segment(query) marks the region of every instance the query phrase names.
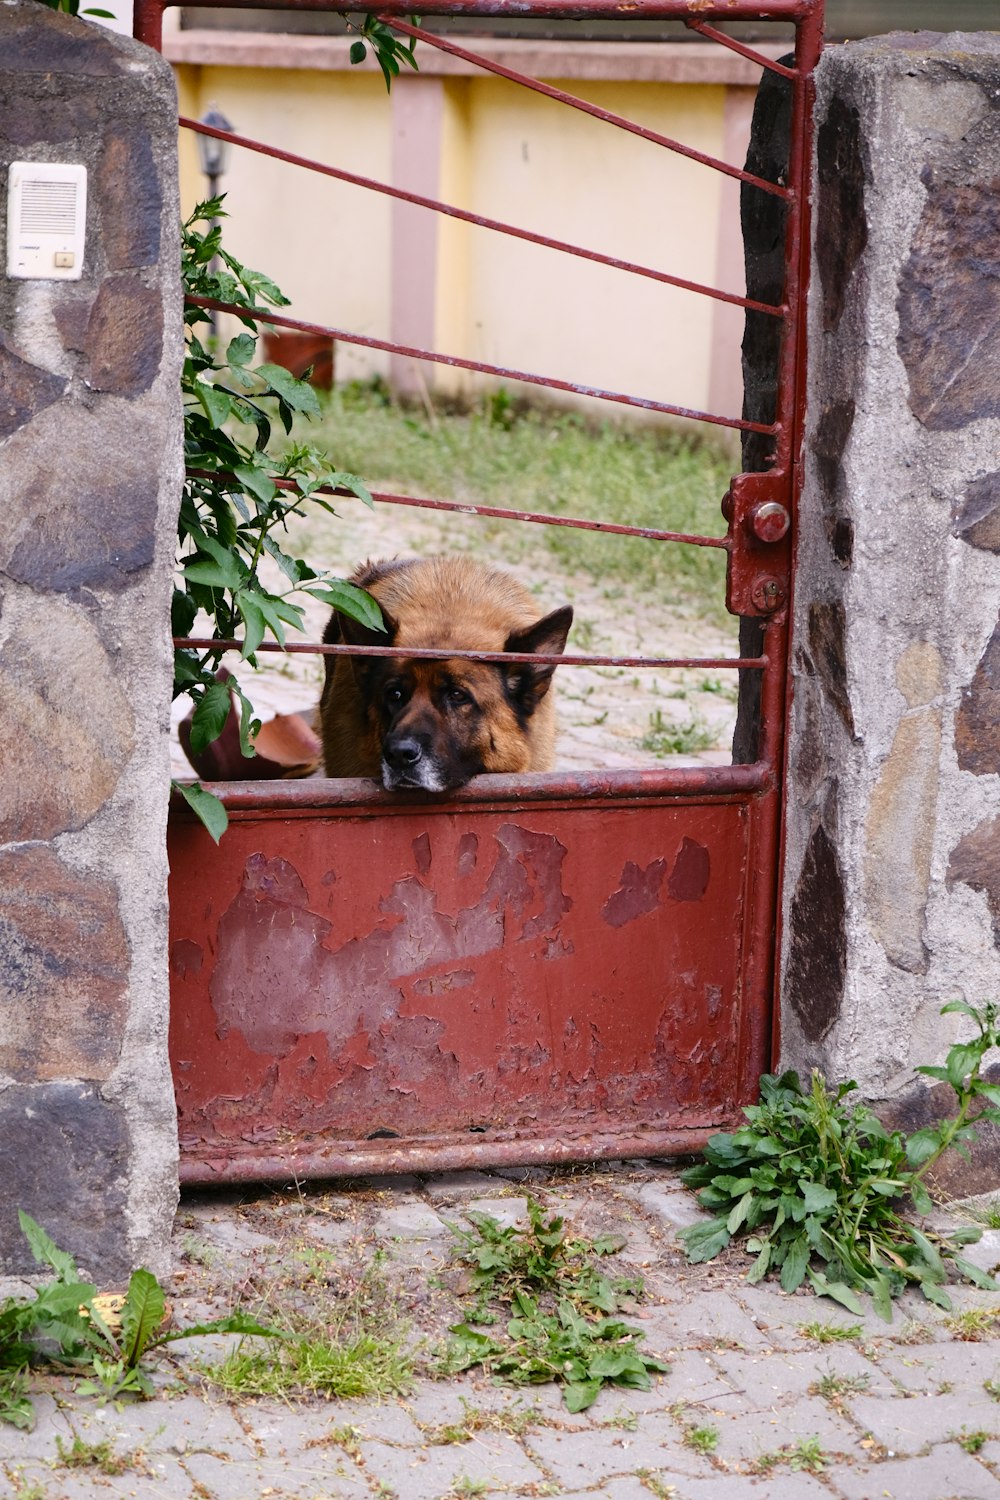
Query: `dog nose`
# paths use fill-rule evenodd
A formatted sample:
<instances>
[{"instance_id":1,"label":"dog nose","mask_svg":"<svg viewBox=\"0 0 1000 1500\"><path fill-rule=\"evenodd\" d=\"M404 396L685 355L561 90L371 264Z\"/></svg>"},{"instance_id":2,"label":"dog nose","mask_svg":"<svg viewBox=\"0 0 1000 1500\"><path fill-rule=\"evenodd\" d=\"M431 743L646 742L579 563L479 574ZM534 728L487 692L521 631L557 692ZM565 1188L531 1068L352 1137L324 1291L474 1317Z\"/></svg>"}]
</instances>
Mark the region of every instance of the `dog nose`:
<instances>
[{"instance_id":1,"label":"dog nose","mask_svg":"<svg viewBox=\"0 0 1000 1500\"><path fill-rule=\"evenodd\" d=\"M387 742L384 748L385 758L395 769L407 769L419 762L423 754L423 748L419 740L412 736L405 736Z\"/></svg>"}]
</instances>

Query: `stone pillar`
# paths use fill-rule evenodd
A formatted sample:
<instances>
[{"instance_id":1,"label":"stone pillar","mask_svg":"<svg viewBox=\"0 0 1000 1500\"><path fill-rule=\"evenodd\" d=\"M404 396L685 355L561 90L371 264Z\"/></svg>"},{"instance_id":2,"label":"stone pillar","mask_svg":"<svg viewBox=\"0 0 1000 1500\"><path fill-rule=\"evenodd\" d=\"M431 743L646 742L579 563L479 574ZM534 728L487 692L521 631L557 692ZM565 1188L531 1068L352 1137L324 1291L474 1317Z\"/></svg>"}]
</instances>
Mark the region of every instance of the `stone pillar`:
<instances>
[{"instance_id":1,"label":"stone pillar","mask_svg":"<svg viewBox=\"0 0 1000 1500\"><path fill-rule=\"evenodd\" d=\"M864 1093L910 1124L933 1112L937 1098L913 1082L913 1064L940 1060L961 1022L938 1014L945 1000L1000 998L1000 110L1000 36L906 34L829 49L818 68L808 423L794 618L793 688L782 958L782 1063L857 1079Z\"/></svg>"},{"instance_id":2,"label":"stone pillar","mask_svg":"<svg viewBox=\"0 0 1000 1500\"><path fill-rule=\"evenodd\" d=\"M182 422L178 383L183 343L179 278L176 99L170 67L144 46L27 0L5 0L0 9L0 161L75 163L87 167L89 199L83 275L78 282L6 278L5 211L0 216L0 1270L19 1271L33 1265L17 1224L17 1209L26 1209L101 1282L121 1278L135 1263L164 1268L176 1195L176 1120L166 1048L167 990L166 820L171 652L168 621L176 518L182 478Z\"/></svg>"}]
</instances>

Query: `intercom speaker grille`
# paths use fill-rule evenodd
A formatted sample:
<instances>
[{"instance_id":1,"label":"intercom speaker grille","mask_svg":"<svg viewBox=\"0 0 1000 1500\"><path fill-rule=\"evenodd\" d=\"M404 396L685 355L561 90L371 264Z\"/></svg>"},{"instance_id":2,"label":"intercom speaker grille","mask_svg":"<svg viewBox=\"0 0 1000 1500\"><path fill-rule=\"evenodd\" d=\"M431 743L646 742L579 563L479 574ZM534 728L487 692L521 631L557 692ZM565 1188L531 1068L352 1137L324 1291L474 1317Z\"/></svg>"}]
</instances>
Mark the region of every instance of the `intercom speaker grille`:
<instances>
[{"instance_id":1,"label":"intercom speaker grille","mask_svg":"<svg viewBox=\"0 0 1000 1500\"><path fill-rule=\"evenodd\" d=\"M77 221L78 184L73 181L48 181L35 179L24 181L21 199L21 231L27 234L73 234Z\"/></svg>"}]
</instances>

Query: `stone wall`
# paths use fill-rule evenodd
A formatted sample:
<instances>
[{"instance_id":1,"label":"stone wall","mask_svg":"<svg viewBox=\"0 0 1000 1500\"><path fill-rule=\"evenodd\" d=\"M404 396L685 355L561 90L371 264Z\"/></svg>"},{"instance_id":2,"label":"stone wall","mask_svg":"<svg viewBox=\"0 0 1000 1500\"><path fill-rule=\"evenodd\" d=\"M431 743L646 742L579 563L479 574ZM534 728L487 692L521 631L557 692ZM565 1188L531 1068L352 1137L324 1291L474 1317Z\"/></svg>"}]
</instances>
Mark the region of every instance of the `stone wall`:
<instances>
[{"instance_id":1,"label":"stone wall","mask_svg":"<svg viewBox=\"0 0 1000 1500\"><path fill-rule=\"evenodd\" d=\"M168 623L173 547L182 466L179 374L182 349L176 172L176 100L170 68L145 47L27 0L3 0L0 20L0 183L11 160L81 163L88 168L89 203L84 270L80 281L6 279L6 212L0 219L0 1269L21 1270L31 1263L16 1221L18 1207L27 1210L94 1273L114 1278L136 1263L163 1266L176 1197L176 1122L167 1056L166 891L165 831L171 654Z\"/></svg>"},{"instance_id":2,"label":"stone wall","mask_svg":"<svg viewBox=\"0 0 1000 1500\"><path fill-rule=\"evenodd\" d=\"M933 1110L936 1096L914 1084L912 1065L941 1059L961 1023L938 1012L948 998L1000 999L1000 46L1000 35L908 34L830 49L818 69L808 428L794 620L793 699L782 966L782 1062L804 1068L816 1063L834 1078L854 1077L869 1097L891 1101L889 1112L911 1123Z\"/></svg>"}]
</instances>

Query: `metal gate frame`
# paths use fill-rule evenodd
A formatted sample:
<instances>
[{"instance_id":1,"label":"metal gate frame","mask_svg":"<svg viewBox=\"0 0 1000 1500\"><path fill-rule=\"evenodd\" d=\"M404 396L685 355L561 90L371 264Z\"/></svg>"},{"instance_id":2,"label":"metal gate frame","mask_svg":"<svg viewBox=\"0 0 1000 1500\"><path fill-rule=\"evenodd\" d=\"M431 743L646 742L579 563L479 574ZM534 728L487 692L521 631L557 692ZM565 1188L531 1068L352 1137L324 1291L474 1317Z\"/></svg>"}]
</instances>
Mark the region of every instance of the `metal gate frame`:
<instances>
[{"instance_id":1,"label":"metal gate frame","mask_svg":"<svg viewBox=\"0 0 1000 1500\"><path fill-rule=\"evenodd\" d=\"M640 406L738 429L773 442L773 458L764 472L736 475L722 507L729 526L724 540L645 530L650 539L726 547L728 606L733 614L760 622L763 644L759 653L737 659L629 660L630 665L737 668L760 682L760 734L753 763L727 767L481 778L442 805L383 793L366 782L245 783L217 786L232 819L219 853L182 808L171 813L171 959L175 996L192 981L205 1011L187 1040L174 1047L175 1082L182 1119L182 1182L465 1167L471 1164L670 1154L693 1150L749 1103L777 1045L776 974L794 526L800 483L798 456L803 427L812 75L822 42L822 0L635 0L627 6L603 0L533 0L512 10L508 0L426 0L422 14L677 20L789 81L793 103L788 179L774 184L636 127L561 91L488 62L489 69L697 159L783 201L786 207L784 296L779 308L715 291L645 268L610 262L783 320L776 409L771 423L727 418L395 345L262 310L261 322ZM247 880L264 834L297 840L304 824L318 820L327 838L378 816L386 830L404 828L416 851L429 830L446 843L455 825L490 828L495 842L518 818L551 831L551 816L579 818L596 839L632 811L661 809L666 828L676 816L737 817L746 843L736 879L734 1021L720 1051L731 1050L726 1078L705 1100L654 1109L649 1119L616 1116L595 1124L609 1082L581 1096L577 1119L552 1113L539 1131L527 1122L538 1095L518 1101L508 1124L342 1132L317 1126L315 1115L272 1111L268 1090L298 1091L317 1057L297 1058L298 1074L281 1078L287 1051L277 1053L247 1087L258 1091L259 1114L248 1119L238 1084L220 1085L225 1105L216 1118L202 1108L197 1125L185 1136L184 1099L198 1050L212 1044L212 1027L225 1052L232 1027L207 1000L208 972L224 962L219 950L222 910L211 894L226 888L231 912L248 891ZM787 67L724 35L708 23L743 19L792 21L796 32L794 67ZM368 181L190 121L191 128L556 248L606 261L598 255ZM598 523L395 495L375 496L387 502L613 530ZM402 33L482 63L449 38L431 35L403 20L409 6L388 0L379 15ZM136 0L135 35L159 47L164 0ZM629 882L666 863L655 857L645 869L628 860L605 902L604 912ZM323 860L319 854L298 911L316 916ZM391 648L298 646L290 649L393 655ZM211 0L232 9L274 8L274 0ZM294 0L288 9L339 10L327 0ZM563 663L623 663L626 659L566 654ZM359 1118L370 1118L371 1098L359 1101ZM266 1026L257 1039L267 1053ZM714 924L708 942L721 942Z\"/></svg>"}]
</instances>

